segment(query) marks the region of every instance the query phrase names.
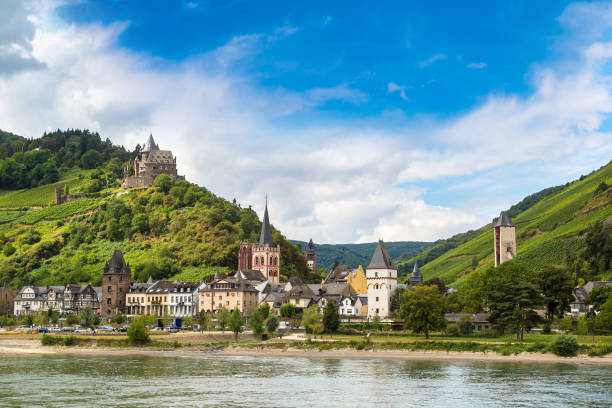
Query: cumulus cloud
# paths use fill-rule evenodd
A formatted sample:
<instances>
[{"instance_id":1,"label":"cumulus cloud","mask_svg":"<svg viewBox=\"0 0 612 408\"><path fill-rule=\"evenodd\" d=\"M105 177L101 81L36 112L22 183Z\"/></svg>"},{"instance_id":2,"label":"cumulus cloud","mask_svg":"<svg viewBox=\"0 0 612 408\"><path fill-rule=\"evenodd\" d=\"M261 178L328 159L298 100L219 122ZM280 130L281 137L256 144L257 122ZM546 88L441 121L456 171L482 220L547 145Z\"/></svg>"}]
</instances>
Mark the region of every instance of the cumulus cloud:
<instances>
[{"instance_id":1,"label":"cumulus cloud","mask_svg":"<svg viewBox=\"0 0 612 408\"><path fill-rule=\"evenodd\" d=\"M23 71L42 68L42 63L32 56L32 41L35 31L35 26L30 15L29 4L20 0L6 0L0 3L0 49L0 76L6 76Z\"/></svg>"},{"instance_id":2,"label":"cumulus cloud","mask_svg":"<svg viewBox=\"0 0 612 408\"><path fill-rule=\"evenodd\" d=\"M292 124L291 116L336 100L354 104L367 103L370 95L347 83L312 88L299 92L281 88L262 87L242 67L265 49L295 33L299 28L287 25L268 33L239 35L217 49L180 62L163 61L119 47L118 38L128 23L49 26L44 15L22 16L34 25L34 36L21 44L43 68L15 71L9 80L0 76L0 123L2 128L29 137L39 137L46 129L87 127L131 148L152 131L160 145L173 150L178 158L179 173L225 197L262 210L264 194L269 193L272 222L292 239L314 238L316 242L360 242L383 238L387 240L432 240L481 225L496 214L476 215L471 211L428 204L423 198L425 189L412 186L415 182L540 162L562 161L577 154L605 157L611 153L612 137L598 129L612 108L612 84L592 66L562 75L553 69L539 69L533 77L533 93L525 97L494 95L467 113L451 119L409 118L401 112L387 112L372 118ZM389 83L386 90L404 95L405 86Z\"/></svg>"},{"instance_id":3,"label":"cumulus cloud","mask_svg":"<svg viewBox=\"0 0 612 408\"><path fill-rule=\"evenodd\" d=\"M422 68L429 66L438 61L442 61L447 59L447 55L443 54L444 53L440 53L433 56L426 60L420 61L419 63L419 67Z\"/></svg>"}]
</instances>

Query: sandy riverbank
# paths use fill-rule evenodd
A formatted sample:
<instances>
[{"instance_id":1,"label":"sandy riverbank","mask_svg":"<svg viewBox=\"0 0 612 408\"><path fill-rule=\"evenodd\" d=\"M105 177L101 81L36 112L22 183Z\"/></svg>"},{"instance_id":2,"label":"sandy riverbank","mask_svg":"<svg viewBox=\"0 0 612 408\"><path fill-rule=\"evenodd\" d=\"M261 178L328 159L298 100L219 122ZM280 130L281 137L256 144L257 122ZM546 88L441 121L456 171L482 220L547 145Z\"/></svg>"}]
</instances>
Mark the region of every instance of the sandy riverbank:
<instances>
[{"instance_id":1,"label":"sandy riverbank","mask_svg":"<svg viewBox=\"0 0 612 408\"><path fill-rule=\"evenodd\" d=\"M73 355L118 356L138 355L143 356L199 356L206 355L229 356L246 356L272 358L283 358L352 359L370 359L442 361L489 362L535 363L549 364L554 363L587 364L597 364L612 365L612 356L602 357L589 357L585 355L567 358L559 357L549 353L524 353L506 356L491 352L486 353L431 351L380 351L347 349L341 350L326 350L318 351L289 348L285 349L256 349L231 346L227 348L209 348L201 346L188 346L177 349L158 349L133 347L125 348L108 348L92 346L78 346L74 347L56 346L42 346L39 340L29 339L0 339L0 354L9 355L33 355L37 354L56 355L68 354Z\"/></svg>"}]
</instances>

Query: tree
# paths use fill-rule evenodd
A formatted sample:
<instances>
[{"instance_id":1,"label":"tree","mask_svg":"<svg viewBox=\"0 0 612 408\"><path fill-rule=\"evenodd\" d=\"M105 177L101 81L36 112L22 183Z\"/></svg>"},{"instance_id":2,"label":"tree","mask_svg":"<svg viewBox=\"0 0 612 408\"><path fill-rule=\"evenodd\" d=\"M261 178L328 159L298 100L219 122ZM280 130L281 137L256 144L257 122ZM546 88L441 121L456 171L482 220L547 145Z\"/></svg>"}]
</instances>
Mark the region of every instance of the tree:
<instances>
[{"instance_id":1,"label":"tree","mask_svg":"<svg viewBox=\"0 0 612 408\"><path fill-rule=\"evenodd\" d=\"M210 326L212 319L209 313L207 313L203 310L200 310L199 314L198 315L198 323L200 326L200 330L201 332L206 328L207 330Z\"/></svg>"},{"instance_id":2,"label":"tree","mask_svg":"<svg viewBox=\"0 0 612 408\"><path fill-rule=\"evenodd\" d=\"M220 328L224 332L229 323L231 312L224 306L218 311L217 316L217 323Z\"/></svg>"},{"instance_id":3,"label":"tree","mask_svg":"<svg viewBox=\"0 0 612 408\"><path fill-rule=\"evenodd\" d=\"M33 325L33 318L29 313L21 318L21 323L22 325L31 326Z\"/></svg>"},{"instance_id":4,"label":"tree","mask_svg":"<svg viewBox=\"0 0 612 408\"><path fill-rule=\"evenodd\" d=\"M294 304L292 303L286 303L280 307L280 316L286 320L289 320L294 318L296 314L296 308Z\"/></svg>"},{"instance_id":5,"label":"tree","mask_svg":"<svg viewBox=\"0 0 612 408\"><path fill-rule=\"evenodd\" d=\"M601 333L608 334L612 334L612 296L602 305L600 311L595 318L594 325L596 330Z\"/></svg>"},{"instance_id":6,"label":"tree","mask_svg":"<svg viewBox=\"0 0 612 408\"><path fill-rule=\"evenodd\" d=\"M405 288L401 287L397 287L392 293L390 299L390 309L391 313L395 313L399 311L401 306L402 300L403 295L406 290Z\"/></svg>"},{"instance_id":7,"label":"tree","mask_svg":"<svg viewBox=\"0 0 612 408\"><path fill-rule=\"evenodd\" d=\"M255 309L252 315L248 320L248 324L252 331L255 336L261 339L262 334L263 336L264 329L263 320L262 318L260 309Z\"/></svg>"},{"instance_id":8,"label":"tree","mask_svg":"<svg viewBox=\"0 0 612 408\"><path fill-rule=\"evenodd\" d=\"M94 313L90 306L86 306L81 312L80 314L80 318L81 324L85 327L91 327L95 326L98 322L99 320L98 316Z\"/></svg>"},{"instance_id":9,"label":"tree","mask_svg":"<svg viewBox=\"0 0 612 408\"><path fill-rule=\"evenodd\" d=\"M585 299L584 303L588 305L592 305L592 308L589 310L588 315L594 315L601 310L602 305L609 299L612 298L612 286L601 286L593 289Z\"/></svg>"},{"instance_id":10,"label":"tree","mask_svg":"<svg viewBox=\"0 0 612 408\"><path fill-rule=\"evenodd\" d=\"M503 332L508 327L512 329L516 334L517 341L523 341L524 332L535 326L541 319L534 309L543 305L545 301L534 285L529 282L521 281L516 282L498 281L486 294L488 304L490 311L489 321L493 324L494 327Z\"/></svg>"},{"instance_id":11,"label":"tree","mask_svg":"<svg viewBox=\"0 0 612 408\"><path fill-rule=\"evenodd\" d=\"M607 224L599 220L588 229L585 239L585 245L584 258L588 263L593 277L595 276L604 274L610 267L612 260L612 236L610 228Z\"/></svg>"},{"instance_id":12,"label":"tree","mask_svg":"<svg viewBox=\"0 0 612 408\"><path fill-rule=\"evenodd\" d=\"M171 178L166 174L161 174L155 179L154 184L155 186L159 188L159 190L167 194L172 186L173 184Z\"/></svg>"},{"instance_id":13,"label":"tree","mask_svg":"<svg viewBox=\"0 0 612 408\"><path fill-rule=\"evenodd\" d=\"M236 306L231 313L229 320L229 326L231 330L234 334L234 338L237 343L238 340L238 336L243 330L243 322L242 317L238 308Z\"/></svg>"},{"instance_id":14,"label":"tree","mask_svg":"<svg viewBox=\"0 0 612 408\"><path fill-rule=\"evenodd\" d=\"M93 169L97 167L102 163L103 159L102 155L98 151L91 149L81 156L81 167L85 169Z\"/></svg>"},{"instance_id":15,"label":"tree","mask_svg":"<svg viewBox=\"0 0 612 408\"><path fill-rule=\"evenodd\" d=\"M141 344L145 344L150 342L150 339L145 327L145 319L141 317L137 318L127 331L128 343L132 345Z\"/></svg>"},{"instance_id":16,"label":"tree","mask_svg":"<svg viewBox=\"0 0 612 408\"><path fill-rule=\"evenodd\" d=\"M302 317L301 324L305 328L305 332L308 334L317 333L321 328L321 315L317 305L313 305L304 310Z\"/></svg>"},{"instance_id":17,"label":"tree","mask_svg":"<svg viewBox=\"0 0 612 408\"><path fill-rule=\"evenodd\" d=\"M329 300L325 309L323 317L323 329L325 333L336 333L340 325L340 319L337 308L336 304L333 300Z\"/></svg>"},{"instance_id":18,"label":"tree","mask_svg":"<svg viewBox=\"0 0 612 408\"><path fill-rule=\"evenodd\" d=\"M263 321L264 321L269 317L270 309L270 304L265 302L261 304L258 309L259 309L260 315Z\"/></svg>"},{"instance_id":19,"label":"tree","mask_svg":"<svg viewBox=\"0 0 612 408\"><path fill-rule=\"evenodd\" d=\"M76 324L79 323L79 318L76 314L72 313L68 313L66 316L66 320L65 321L67 325L71 326Z\"/></svg>"},{"instance_id":20,"label":"tree","mask_svg":"<svg viewBox=\"0 0 612 408\"><path fill-rule=\"evenodd\" d=\"M148 223L149 219L148 215L144 213L141 213L136 215L132 218L131 227L132 231L135 232L145 233L149 231L149 227Z\"/></svg>"},{"instance_id":21,"label":"tree","mask_svg":"<svg viewBox=\"0 0 612 408\"><path fill-rule=\"evenodd\" d=\"M126 322L126 318L124 314L120 312L118 312L110 321L116 324L122 324Z\"/></svg>"},{"instance_id":22,"label":"tree","mask_svg":"<svg viewBox=\"0 0 612 408\"><path fill-rule=\"evenodd\" d=\"M470 336L472 334L473 330L472 325L472 321L471 317L467 316L463 316L457 323L457 327L460 335L466 337Z\"/></svg>"},{"instance_id":23,"label":"tree","mask_svg":"<svg viewBox=\"0 0 612 408\"><path fill-rule=\"evenodd\" d=\"M430 332L443 329L446 323L444 316L445 309L444 300L444 296L440 294L437 286L415 286L405 292L399 315L404 319L404 325L406 329L409 329L416 333L424 333L426 338L429 338Z\"/></svg>"},{"instance_id":24,"label":"tree","mask_svg":"<svg viewBox=\"0 0 612 408\"><path fill-rule=\"evenodd\" d=\"M568 270L552 266L547 266L538 274L537 281L545 301L546 311L546 317L551 321L555 316L562 317L566 311L570 310L569 304L574 298L573 294L574 284L571 274Z\"/></svg>"},{"instance_id":25,"label":"tree","mask_svg":"<svg viewBox=\"0 0 612 408\"><path fill-rule=\"evenodd\" d=\"M277 330L279 325L279 321L278 317L274 315L270 315L267 319L265 323L267 332L271 335Z\"/></svg>"}]
</instances>

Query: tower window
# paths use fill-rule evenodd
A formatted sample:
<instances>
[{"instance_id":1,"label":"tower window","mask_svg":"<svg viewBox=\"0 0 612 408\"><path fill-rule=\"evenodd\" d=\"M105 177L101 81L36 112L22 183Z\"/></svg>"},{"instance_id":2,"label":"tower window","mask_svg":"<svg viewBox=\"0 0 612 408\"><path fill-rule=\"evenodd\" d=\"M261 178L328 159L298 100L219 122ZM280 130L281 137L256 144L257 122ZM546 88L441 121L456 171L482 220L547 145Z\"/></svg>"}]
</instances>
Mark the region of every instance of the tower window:
<instances>
[{"instance_id":1,"label":"tower window","mask_svg":"<svg viewBox=\"0 0 612 408\"><path fill-rule=\"evenodd\" d=\"M255 257L255 265L258 265L259 263L259 258L257 257Z\"/></svg>"}]
</instances>

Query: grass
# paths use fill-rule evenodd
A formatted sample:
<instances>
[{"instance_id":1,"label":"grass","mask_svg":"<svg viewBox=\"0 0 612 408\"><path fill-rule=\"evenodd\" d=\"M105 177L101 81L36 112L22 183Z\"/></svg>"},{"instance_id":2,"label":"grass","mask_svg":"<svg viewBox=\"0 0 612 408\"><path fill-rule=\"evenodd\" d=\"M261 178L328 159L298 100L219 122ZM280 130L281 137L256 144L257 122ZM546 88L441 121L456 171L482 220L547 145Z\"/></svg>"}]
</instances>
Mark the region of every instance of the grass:
<instances>
[{"instance_id":1,"label":"grass","mask_svg":"<svg viewBox=\"0 0 612 408\"><path fill-rule=\"evenodd\" d=\"M100 199L85 199L83 200L79 200L44 208L30 213L19 220L24 224L32 225L42 220L54 220L63 219L95 209L100 205Z\"/></svg>"}]
</instances>

